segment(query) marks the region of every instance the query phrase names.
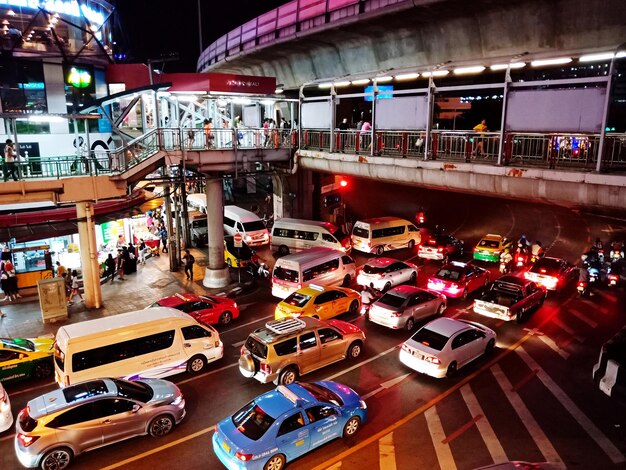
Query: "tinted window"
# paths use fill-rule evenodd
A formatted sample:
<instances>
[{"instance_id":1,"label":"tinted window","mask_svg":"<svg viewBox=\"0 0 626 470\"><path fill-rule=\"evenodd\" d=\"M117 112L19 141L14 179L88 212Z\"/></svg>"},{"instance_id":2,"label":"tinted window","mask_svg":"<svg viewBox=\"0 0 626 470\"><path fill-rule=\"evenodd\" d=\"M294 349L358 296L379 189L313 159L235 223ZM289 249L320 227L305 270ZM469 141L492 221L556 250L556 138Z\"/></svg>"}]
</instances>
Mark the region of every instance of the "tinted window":
<instances>
[{"instance_id":1,"label":"tinted window","mask_svg":"<svg viewBox=\"0 0 626 470\"><path fill-rule=\"evenodd\" d=\"M427 327L423 327L410 338L417 342L433 349L440 351L444 348L449 338L445 336L428 329Z\"/></svg>"},{"instance_id":2,"label":"tinted window","mask_svg":"<svg viewBox=\"0 0 626 470\"><path fill-rule=\"evenodd\" d=\"M303 281L309 281L329 272L339 269L339 259L334 259L324 263L313 267L308 269L303 272Z\"/></svg>"},{"instance_id":3,"label":"tinted window","mask_svg":"<svg viewBox=\"0 0 626 470\"><path fill-rule=\"evenodd\" d=\"M124 398L128 398L144 403L146 403L153 398L154 393L151 387L142 382L134 382L118 379L110 379L116 384L118 391L118 396Z\"/></svg>"},{"instance_id":4,"label":"tinted window","mask_svg":"<svg viewBox=\"0 0 626 470\"><path fill-rule=\"evenodd\" d=\"M343 256L342 257L342 263L345 265L353 264L356 262L349 256L345 255Z\"/></svg>"},{"instance_id":5,"label":"tinted window","mask_svg":"<svg viewBox=\"0 0 626 470\"><path fill-rule=\"evenodd\" d=\"M192 223L192 227L198 229L203 228L207 228L207 219L202 219L198 220L194 220Z\"/></svg>"},{"instance_id":6,"label":"tinted window","mask_svg":"<svg viewBox=\"0 0 626 470\"><path fill-rule=\"evenodd\" d=\"M480 247L489 248L498 248L500 245L498 241L492 240L481 240L478 246Z\"/></svg>"},{"instance_id":7,"label":"tinted window","mask_svg":"<svg viewBox=\"0 0 626 470\"><path fill-rule=\"evenodd\" d=\"M318 330L318 332L321 343L324 344L339 339L343 338L342 337L338 332L330 328L322 328Z\"/></svg>"},{"instance_id":8,"label":"tinted window","mask_svg":"<svg viewBox=\"0 0 626 470\"><path fill-rule=\"evenodd\" d=\"M133 411L134 403L128 400L122 399L103 399L92 403L92 411L94 419L102 418L118 414Z\"/></svg>"},{"instance_id":9,"label":"tinted window","mask_svg":"<svg viewBox=\"0 0 626 470\"><path fill-rule=\"evenodd\" d=\"M454 338L451 344L451 349L455 349L468 343L476 339L477 337L474 330L470 330L461 333Z\"/></svg>"},{"instance_id":10,"label":"tinted window","mask_svg":"<svg viewBox=\"0 0 626 470\"><path fill-rule=\"evenodd\" d=\"M381 274L385 272L387 268L383 267L380 267L372 266L366 263L363 267L363 272L367 274Z\"/></svg>"},{"instance_id":11,"label":"tinted window","mask_svg":"<svg viewBox=\"0 0 626 470\"><path fill-rule=\"evenodd\" d=\"M535 263L531 269L532 272L541 273L553 273L559 271L561 267L561 264L559 260L553 259L542 258Z\"/></svg>"},{"instance_id":12,"label":"tinted window","mask_svg":"<svg viewBox=\"0 0 626 470\"><path fill-rule=\"evenodd\" d=\"M67 403L72 403L76 401L108 393L109 391L103 380L93 380L92 381L84 382L73 386L67 387L62 390Z\"/></svg>"},{"instance_id":13,"label":"tinted window","mask_svg":"<svg viewBox=\"0 0 626 470\"><path fill-rule=\"evenodd\" d=\"M247 222L243 224L243 228L244 227L246 232L255 231L265 230L266 228L262 221L258 219L258 221Z\"/></svg>"},{"instance_id":14,"label":"tinted window","mask_svg":"<svg viewBox=\"0 0 626 470\"><path fill-rule=\"evenodd\" d=\"M254 355L265 359L267 356L267 345L257 340L250 335L246 341L245 346L248 351Z\"/></svg>"},{"instance_id":15,"label":"tinted window","mask_svg":"<svg viewBox=\"0 0 626 470\"><path fill-rule=\"evenodd\" d=\"M311 296L305 295L298 292L294 292L286 298L283 302L293 306L302 307L306 305L311 298Z\"/></svg>"},{"instance_id":16,"label":"tinted window","mask_svg":"<svg viewBox=\"0 0 626 470\"><path fill-rule=\"evenodd\" d=\"M322 240L326 242L332 243L336 243L337 241L334 237L329 234L323 233L322 234Z\"/></svg>"},{"instance_id":17,"label":"tinted window","mask_svg":"<svg viewBox=\"0 0 626 470\"><path fill-rule=\"evenodd\" d=\"M69 426L79 423L85 422L94 419L92 409L91 403L87 403L71 409L59 415L46 425L47 427L54 428Z\"/></svg>"},{"instance_id":18,"label":"tinted window","mask_svg":"<svg viewBox=\"0 0 626 470\"><path fill-rule=\"evenodd\" d=\"M310 422L312 423L338 414L336 409L330 406L315 406L306 409L305 411Z\"/></svg>"},{"instance_id":19,"label":"tinted window","mask_svg":"<svg viewBox=\"0 0 626 470\"><path fill-rule=\"evenodd\" d=\"M268 428L274 423L275 419L270 416L263 410L253 402L250 402L234 414L231 419L236 428L248 438L256 441L257 440L264 435Z\"/></svg>"},{"instance_id":20,"label":"tinted window","mask_svg":"<svg viewBox=\"0 0 626 470\"><path fill-rule=\"evenodd\" d=\"M242 232L244 231L243 227L241 223L237 222L236 225L236 229L238 232Z\"/></svg>"},{"instance_id":21,"label":"tinted window","mask_svg":"<svg viewBox=\"0 0 626 470\"><path fill-rule=\"evenodd\" d=\"M335 393L327 388L321 385L315 383L307 382L299 382L298 385L310 393L317 401L322 402L329 403L333 404L337 406L343 406L343 402L341 398Z\"/></svg>"},{"instance_id":22,"label":"tinted window","mask_svg":"<svg viewBox=\"0 0 626 470\"><path fill-rule=\"evenodd\" d=\"M437 272L436 277L443 279L451 280L454 281L459 280L462 276L462 271L461 269L449 268L442 268Z\"/></svg>"},{"instance_id":23,"label":"tinted window","mask_svg":"<svg viewBox=\"0 0 626 470\"><path fill-rule=\"evenodd\" d=\"M315 332L311 332L300 335L300 342L299 344L300 350L306 350L314 347L317 345L317 341L315 336Z\"/></svg>"},{"instance_id":24,"label":"tinted window","mask_svg":"<svg viewBox=\"0 0 626 470\"><path fill-rule=\"evenodd\" d=\"M406 230L406 226L402 225L402 226L391 227L380 229L373 230L372 234L372 238L381 238L395 236L404 234Z\"/></svg>"},{"instance_id":25,"label":"tinted window","mask_svg":"<svg viewBox=\"0 0 626 470\"><path fill-rule=\"evenodd\" d=\"M314 302L315 305L319 305L334 300L335 296L333 291L326 291L328 292L324 292L317 296Z\"/></svg>"},{"instance_id":26,"label":"tinted window","mask_svg":"<svg viewBox=\"0 0 626 470\"><path fill-rule=\"evenodd\" d=\"M223 220L223 224L228 226L232 228L233 227L235 226L235 222L234 220L229 218L225 216L224 216Z\"/></svg>"},{"instance_id":27,"label":"tinted window","mask_svg":"<svg viewBox=\"0 0 626 470\"><path fill-rule=\"evenodd\" d=\"M192 325L185 327L181 328L182 333L185 340L189 340L203 338L207 338L211 337L211 332L205 329L198 325Z\"/></svg>"},{"instance_id":28,"label":"tinted window","mask_svg":"<svg viewBox=\"0 0 626 470\"><path fill-rule=\"evenodd\" d=\"M54 348L55 348L54 353L54 360L56 364L61 371L64 371L65 353L61 350L56 342L55 341Z\"/></svg>"},{"instance_id":29,"label":"tinted window","mask_svg":"<svg viewBox=\"0 0 626 470\"><path fill-rule=\"evenodd\" d=\"M171 330L165 332L121 342L93 349L75 353L72 357L72 370L76 372L112 363L166 349L172 346L175 335L175 330Z\"/></svg>"},{"instance_id":30,"label":"tinted window","mask_svg":"<svg viewBox=\"0 0 626 470\"><path fill-rule=\"evenodd\" d=\"M408 231L411 232L419 232L419 229L413 225L409 225L408 227Z\"/></svg>"},{"instance_id":31,"label":"tinted window","mask_svg":"<svg viewBox=\"0 0 626 470\"><path fill-rule=\"evenodd\" d=\"M299 275L298 271L287 269L277 266L273 272L273 276L278 279L286 281L295 283L299 282Z\"/></svg>"},{"instance_id":32,"label":"tinted window","mask_svg":"<svg viewBox=\"0 0 626 470\"><path fill-rule=\"evenodd\" d=\"M397 295L393 293L387 293L378 301L382 304L393 307L398 308L402 307L406 299Z\"/></svg>"},{"instance_id":33,"label":"tinted window","mask_svg":"<svg viewBox=\"0 0 626 470\"><path fill-rule=\"evenodd\" d=\"M297 338L294 337L274 345L274 348L278 356L283 356L297 352Z\"/></svg>"},{"instance_id":34,"label":"tinted window","mask_svg":"<svg viewBox=\"0 0 626 470\"><path fill-rule=\"evenodd\" d=\"M19 359L20 353L9 351L0 351L0 362L15 360Z\"/></svg>"},{"instance_id":35,"label":"tinted window","mask_svg":"<svg viewBox=\"0 0 626 470\"><path fill-rule=\"evenodd\" d=\"M352 234L355 236L362 238L369 238L369 230L364 228L358 227L354 227L353 230Z\"/></svg>"},{"instance_id":36,"label":"tinted window","mask_svg":"<svg viewBox=\"0 0 626 470\"><path fill-rule=\"evenodd\" d=\"M279 436L292 432L304 426L304 420L302 414L298 412L291 416L286 418L281 425L277 434Z\"/></svg>"}]
</instances>

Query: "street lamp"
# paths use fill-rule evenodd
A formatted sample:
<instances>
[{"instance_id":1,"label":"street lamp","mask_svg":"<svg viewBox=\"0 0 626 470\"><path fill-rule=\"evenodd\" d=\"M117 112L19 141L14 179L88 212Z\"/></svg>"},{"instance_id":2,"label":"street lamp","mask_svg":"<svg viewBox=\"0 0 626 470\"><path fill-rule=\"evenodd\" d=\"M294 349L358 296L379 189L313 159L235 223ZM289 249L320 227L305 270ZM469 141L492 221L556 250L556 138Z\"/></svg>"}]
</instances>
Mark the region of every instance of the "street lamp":
<instances>
[{"instance_id":1,"label":"street lamp","mask_svg":"<svg viewBox=\"0 0 626 470\"><path fill-rule=\"evenodd\" d=\"M604 150L606 131L606 126L608 122L608 118L612 88L615 63L615 59L621 50L626 48L626 42L624 42L616 47L612 55L609 70L608 79L606 87L606 93L603 114L603 121L601 127L601 131L597 157L596 172L600 172L602 165L602 157Z\"/></svg>"}]
</instances>

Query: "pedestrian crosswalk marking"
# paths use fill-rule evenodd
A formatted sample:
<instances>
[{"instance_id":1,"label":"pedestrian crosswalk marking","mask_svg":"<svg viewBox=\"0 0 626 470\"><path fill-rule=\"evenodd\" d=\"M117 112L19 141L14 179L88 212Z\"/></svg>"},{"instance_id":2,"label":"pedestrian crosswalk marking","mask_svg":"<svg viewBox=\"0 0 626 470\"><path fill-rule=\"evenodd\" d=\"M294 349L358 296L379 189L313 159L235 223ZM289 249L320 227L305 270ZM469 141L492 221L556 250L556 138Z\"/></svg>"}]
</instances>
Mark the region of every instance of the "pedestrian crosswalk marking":
<instances>
[{"instance_id":1,"label":"pedestrian crosswalk marking","mask_svg":"<svg viewBox=\"0 0 626 470\"><path fill-rule=\"evenodd\" d=\"M522 400L518 393L512 390L512 385L498 364L494 364L491 369L492 373L512 406L540 451L547 461L557 465L561 468L565 468L563 461L547 437Z\"/></svg>"},{"instance_id":2,"label":"pedestrian crosswalk marking","mask_svg":"<svg viewBox=\"0 0 626 470\"><path fill-rule=\"evenodd\" d=\"M582 427L615 464L626 462L626 458L620 451L600 430L575 404L566 394L526 351L521 345L517 350L517 354L524 360L528 366L538 371L537 376L542 382L576 420Z\"/></svg>"},{"instance_id":3,"label":"pedestrian crosswalk marking","mask_svg":"<svg viewBox=\"0 0 626 470\"><path fill-rule=\"evenodd\" d=\"M483 419L476 421L476 426L482 437L494 463L504 462L509 460L494 431L491 425L487 419ZM460 390L462 397L466 404L468 409L473 416L484 416L484 413L480 405L469 384L465 384Z\"/></svg>"},{"instance_id":4,"label":"pedestrian crosswalk marking","mask_svg":"<svg viewBox=\"0 0 626 470\"><path fill-rule=\"evenodd\" d=\"M449 445L442 442L447 439L440 420L435 405L427 410L424 413L435 450L438 460L441 469L450 470L456 470L456 464Z\"/></svg>"},{"instance_id":5,"label":"pedestrian crosswalk marking","mask_svg":"<svg viewBox=\"0 0 626 470\"><path fill-rule=\"evenodd\" d=\"M393 437L393 431L379 440L379 453L380 455L379 460L381 469L390 470L396 470L395 447Z\"/></svg>"},{"instance_id":6,"label":"pedestrian crosswalk marking","mask_svg":"<svg viewBox=\"0 0 626 470\"><path fill-rule=\"evenodd\" d=\"M552 349L563 358L566 360L570 357L570 353L559 347L552 339L545 335L538 335L537 338L538 338L542 341L549 347Z\"/></svg>"},{"instance_id":7,"label":"pedestrian crosswalk marking","mask_svg":"<svg viewBox=\"0 0 626 470\"><path fill-rule=\"evenodd\" d=\"M584 338L578 335L576 335L576 333L572 328L565 324L556 316L552 317L552 322L560 328L579 342L581 343L584 342Z\"/></svg>"},{"instance_id":8,"label":"pedestrian crosswalk marking","mask_svg":"<svg viewBox=\"0 0 626 470\"><path fill-rule=\"evenodd\" d=\"M569 312L576 317L582 321L586 323L592 328L596 328L598 325L598 323L577 310L571 309L570 308Z\"/></svg>"}]
</instances>

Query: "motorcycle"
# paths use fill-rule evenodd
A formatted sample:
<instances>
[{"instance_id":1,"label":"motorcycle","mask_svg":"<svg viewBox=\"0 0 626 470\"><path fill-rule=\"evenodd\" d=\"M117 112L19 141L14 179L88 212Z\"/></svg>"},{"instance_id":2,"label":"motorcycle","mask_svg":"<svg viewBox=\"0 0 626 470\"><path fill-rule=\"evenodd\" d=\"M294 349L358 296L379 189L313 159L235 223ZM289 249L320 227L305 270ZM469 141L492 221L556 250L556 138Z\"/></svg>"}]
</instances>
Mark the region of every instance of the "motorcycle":
<instances>
[{"instance_id":1,"label":"motorcycle","mask_svg":"<svg viewBox=\"0 0 626 470\"><path fill-rule=\"evenodd\" d=\"M586 296L588 293L588 283L585 281L579 280L577 284L577 290L580 296Z\"/></svg>"},{"instance_id":2,"label":"motorcycle","mask_svg":"<svg viewBox=\"0 0 626 470\"><path fill-rule=\"evenodd\" d=\"M527 264L528 260L528 255L527 255L523 253L517 253L515 257L516 263L516 268L520 269L521 268L522 268Z\"/></svg>"},{"instance_id":3,"label":"motorcycle","mask_svg":"<svg viewBox=\"0 0 626 470\"><path fill-rule=\"evenodd\" d=\"M375 288L371 298L370 303L367 303L361 302L360 312L359 310L360 315L368 315L371 307L382 295L382 292L381 292L376 289Z\"/></svg>"},{"instance_id":4,"label":"motorcycle","mask_svg":"<svg viewBox=\"0 0 626 470\"><path fill-rule=\"evenodd\" d=\"M507 262L501 261L499 267L500 274L503 275L508 274L511 270L511 262Z\"/></svg>"},{"instance_id":5,"label":"motorcycle","mask_svg":"<svg viewBox=\"0 0 626 470\"><path fill-rule=\"evenodd\" d=\"M598 268L594 267L590 267L588 268L589 276L589 284L595 284L599 281L600 277L600 271Z\"/></svg>"},{"instance_id":6,"label":"motorcycle","mask_svg":"<svg viewBox=\"0 0 626 470\"><path fill-rule=\"evenodd\" d=\"M248 265L246 269L251 276L255 278L261 278L265 279L269 278L270 274L269 269L264 261L259 259L255 261L251 261Z\"/></svg>"},{"instance_id":7,"label":"motorcycle","mask_svg":"<svg viewBox=\"0 0 626 470\"><path fill-rule=\"evenodd\" d=\"M620 276L614 273L609 273L607 277L607 282L609 287L616 287L618 284Z\"/></svg>"},{"instance_id":8,"label":"motorcycle","mask_svg":"<svg viewBox=\"0 0 626 470\"><path fill-rule=\"evenodd\" d=\"M610 261L611 263L615 262L619 262L620 260L624 258L624 251L612 250L610 252Z\"/></svg>"}]
</instances>

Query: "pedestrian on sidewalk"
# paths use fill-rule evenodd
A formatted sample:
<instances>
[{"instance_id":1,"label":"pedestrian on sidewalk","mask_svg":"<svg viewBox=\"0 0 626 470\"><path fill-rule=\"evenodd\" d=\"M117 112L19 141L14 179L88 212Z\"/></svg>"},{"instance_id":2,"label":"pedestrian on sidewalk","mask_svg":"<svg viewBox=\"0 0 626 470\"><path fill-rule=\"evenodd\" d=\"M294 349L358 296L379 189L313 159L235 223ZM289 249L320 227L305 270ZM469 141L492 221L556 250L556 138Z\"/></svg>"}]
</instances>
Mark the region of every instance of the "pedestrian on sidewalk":
<instances>
[{"instance_id":1,"label":"pedestrian on sidewalk","mask_svg":"<svg viewBox=\"0 0 626 470\"><path fill-rule=\"evenodd\" d=\"M117 257L116 262L117 273L120 280L125 280L124 277L124 265L125 261L123 253L121 249L118 249L118 253Z\"/></svg>"},{"instance_id":2,"label":"pedestrian on sidewalk","mask_svg":"<svg viewBox=\"0 0 626 470\"><path fill-rule=\"evenodd\" d=\"M109 253L107 258L105 261L106 271L105 278L105 282L110 276L112 282L114 281L116 266L116 262L111 253Z\"/></svg>"},{"instance_id":3,"label":"pedestrian on sidewalk","mask_svg":"<svg viewBox=\"0 0 626 470\"><path fill-rule=\"evenodd\" d=\"M164 225L161 226L160 235L163 247L162 251L164 252L162 253L168 253L168 249L167 244L168 233Z\"/></svg>"},{"instance_id":4,"label":"pedestrian on sidewalk","mask_svg":"<svg viewBox=\"0 0 626 470\"><path fill-rule=\"evenodd\" d=\"M140 239L140 244L138 250L138 255L139 263L143 265L145 265L145 261L147 248L146 244L143 238Z\"/></svg>"},{"instance_id":5,"label":"pedestrian on sidewalk","mask_svg":"<svg viewBox=\"0 0 626 470\"><path fill-rule=\"evenodd\" d=\"M64 279L65 287L65 293L66 299L68 303L70 302L71 288L71 279L68 272L66 272L62 274L62 278Z\"/></svg>"},{"instance_id":6,"label":"pedestrian on sidewalk","mask_svg":"<svg viewBox=\"0 0 626 470\"><path fill-rule=\"evenodd\" d=\"M84 302L84 300L80 291L78 278L78 274L76 270L73 270L71 274L71 289L70 298L68 302L68 304L72 305L74 303L73 300L74 297L77 296Z\"/></svg>"},{"instance_id":7,"label":"pedestrian on sidewalk","mask_svg":"<svg viewBox=\"0 0 626 470\"><path fill-rule=\"evenodd\" d=\"M63 273L67 273L67 269L62 265L61 265L60 261L57 261L56 264L56 277L63 277Z\"/></svg>"},{"instance_id":8,"label":"pedestrian on sidewalk","mask_svg":"<svg viewBox=\"0 0 626 470\"><path fill-rule=\"evenodd\" d=\"M184 270L188 280L194 281L193 280L193 266L195 262L195 258L191 254L189 249L185 250L186 254L183 257L184 262L185 262L184 266Z\"/></svg>"}]
</instances>

